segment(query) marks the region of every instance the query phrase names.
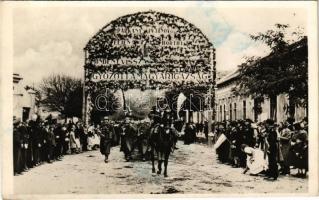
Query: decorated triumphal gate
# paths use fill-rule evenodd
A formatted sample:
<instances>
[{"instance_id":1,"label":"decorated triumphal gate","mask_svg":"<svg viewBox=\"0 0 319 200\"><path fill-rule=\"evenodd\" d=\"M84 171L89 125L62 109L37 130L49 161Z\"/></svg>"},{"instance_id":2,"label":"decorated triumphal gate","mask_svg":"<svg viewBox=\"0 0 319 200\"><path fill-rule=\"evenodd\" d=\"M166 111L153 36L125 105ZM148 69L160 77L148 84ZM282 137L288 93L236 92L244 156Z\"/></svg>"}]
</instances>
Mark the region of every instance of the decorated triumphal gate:
<instances>
[{"instance_id":1,"label":"decorated triumphal gate","mask_svg":"<svg viewBox=\"0 0 319 200\"><path fill-rule=\"evenodd\" d=\"M86 124L90 121L89 113L92 111L94 104L94 95L104 89L116 90L120 89L125 90L136 88L147 89L192 88L200 88L206 90L207 98L206 105L206 109L210 111L209 118L212 119L214 115L214 108L215 64L215 50L205 35L197 28L183 19L173 15L158 12L150 11L148 12L140 12L133 14L123 16L111 22L104 27L95 35L91 38L84 49L85 53L85 64L84 99L83 114Z\"/></svg>"}]
</instances>

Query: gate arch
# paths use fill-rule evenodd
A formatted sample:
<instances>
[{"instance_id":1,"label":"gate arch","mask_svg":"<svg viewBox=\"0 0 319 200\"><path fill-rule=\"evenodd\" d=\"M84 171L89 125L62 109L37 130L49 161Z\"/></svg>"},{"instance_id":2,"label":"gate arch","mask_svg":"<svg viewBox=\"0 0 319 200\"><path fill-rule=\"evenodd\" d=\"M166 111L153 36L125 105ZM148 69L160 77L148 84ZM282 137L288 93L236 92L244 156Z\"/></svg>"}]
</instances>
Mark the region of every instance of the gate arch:
<instances>
[{"instance_id":1,"label":"gate arch","mask_svg":"<svg viewBox=\"0 0 319 200\"><path fill-rule=\"evenodd\" d=\"M134 88L149 89L180 88L184 88L201 87L206 89L208 94L214 99L214 93L216 74L215 50L213 45L203 33L196 27L182 18L169 14L153 11L147 11L127 15L117 18L109 23L100 30L89 40L84 49L85 55L85 66L83 110L84 121L89 122L88 114L92 109L92 103L91 94L97 92L102 89L121 89L125 90ZM207 103L214 109L213 101Z\"/></svg>"}]
</instances>

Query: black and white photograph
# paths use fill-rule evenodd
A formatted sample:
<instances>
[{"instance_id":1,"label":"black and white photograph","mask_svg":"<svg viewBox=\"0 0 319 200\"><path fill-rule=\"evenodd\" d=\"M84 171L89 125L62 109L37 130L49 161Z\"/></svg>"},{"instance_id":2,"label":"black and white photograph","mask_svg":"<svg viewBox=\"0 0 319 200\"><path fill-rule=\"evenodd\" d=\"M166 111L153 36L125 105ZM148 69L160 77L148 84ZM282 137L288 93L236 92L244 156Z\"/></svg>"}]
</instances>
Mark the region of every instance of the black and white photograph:
<instances>
[{"instance_id":1,"label":"black and white photograph","mask_svg":"<svg viewBox=\"0 0 319 200\"><path fill-rule=\"evenodd\" d=\"M222 195L226 196L318 195L318 101L317 2L217 2L4 2L0 7L3 12L1 58L2 87L1 100L1 116L5 119L1 131L3 135L3 180L5 199L24 199L31 195L70 195L75 198L85 195L122 196L146 195L151 198L202 195L212 197Z\"/></svg>"}]
</instances>

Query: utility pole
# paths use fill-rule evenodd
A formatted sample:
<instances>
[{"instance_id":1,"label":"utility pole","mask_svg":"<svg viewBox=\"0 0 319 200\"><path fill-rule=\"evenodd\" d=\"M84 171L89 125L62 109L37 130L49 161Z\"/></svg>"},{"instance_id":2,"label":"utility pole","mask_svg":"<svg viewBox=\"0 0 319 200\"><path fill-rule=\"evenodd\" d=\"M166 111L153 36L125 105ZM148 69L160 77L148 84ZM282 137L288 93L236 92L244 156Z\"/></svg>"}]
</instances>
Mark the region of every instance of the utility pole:
<instances>
[{"instance_id":1,"label":"utility pole","mask_svg":"<svg viewBox=\"0 0 319 200\"><path fill-rule=\"evenodd\" d=\"M85 87L86 77L87 71L86 67L88 60L87 55L87 51L88 50L84 49L85 58L84 69L84 77L82 87L83 87L82 100L82 120L86 126L87 124L88 126L87 115L87 103Z\"/></svg>"},{"instance_id":2,"label":"utility pole","mask_svg":"<svg viewBox=\"0 0 319 200\"><path fill-rule=\"evenodd\" d=\"M212 133L212 129L213 119L215 120L215 114L216 116L215 107L215 98L216 72L215 50L215 49L213 48L209 49L209 51L210 56L209 57L210 70L209 73L210 73L209 80L208 98L208 134ZM208 141L208 145L211 146L212 144L212 137L211 139L209 135Z\"/></svg>"}]
</instances>

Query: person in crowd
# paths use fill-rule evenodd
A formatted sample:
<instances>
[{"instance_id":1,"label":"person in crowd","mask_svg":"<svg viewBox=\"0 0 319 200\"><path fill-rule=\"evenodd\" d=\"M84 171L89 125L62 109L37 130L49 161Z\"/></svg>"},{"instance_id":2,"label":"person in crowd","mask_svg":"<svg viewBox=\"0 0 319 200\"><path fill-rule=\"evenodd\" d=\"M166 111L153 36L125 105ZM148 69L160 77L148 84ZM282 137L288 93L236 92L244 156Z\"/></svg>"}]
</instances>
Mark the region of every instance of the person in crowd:
<instances>
[{"instance_id":1,"label":"person in crowd","mask_svg":"<svg viewBox=\"0 0 319 200\"><path fill-rule=\"evenodd\" d=\"M180 133L181 132L184 125L184 121L183 117L180 118L175 120L174 125L175 129Z\"/></svg>"},{"instance_id":2,"label":"person in crowd","mask_svg":"<svg viewBox=\"0 0 319 200\"><path fill-rule=\"evenodd\" d=\"M19 131L21 135L22 146L21 147L21 163L23 171L27 171L28 169L27 161L28 157L27 152L28 154L28 146L29 134L27 126L25 122L21 122L19 126Z\"/></svg>"},{"instance_id":3,"label":"person in crowd","mask_svg":"<svg viewBox=\"0 0 319 200\"><path fill-rule=\"evenodd\" d=\"M244 130L243 131L244 135L243 133L243 140L244 140L243 142L248 145L248 146L253 147L256 145L256 141L254 135L254 131L252 127L252 121L251 119L247 119L244 121L243 128Z\"/></svg>"},{"instance_id":4,"label":"person in crowd","mask_svg":"<svg viewBox=\"0 0 319 200\"><path fill-rule=\"evenodd\" d=\"M87 140L87 132L86 132L84 127L82 123L78 122L77 121L76 128L76 133L79 137L80 138L81 150L82 152L87 151L87 145L88 147Z\"/></svg>"},{"instance_id":5,"label":"person in crowd","mask_svg":"<svg viewBox=\"0 0 319 200\"><path fill-rule=\"evenodd\" d=\"M80 134L78 130L78 128L76 124L74 124L73 127L74 131L73 129L74 133L76 146L76 153L80 153L82 151L81 149Z\"/></svg>"},{"instance_id":6,"label":"person in crowd","mask_svg":"<svg viewBox=\"0 0 319 200\"><path fill-rule=\"evenodd\" d=\"M89 138L92 140L90 141L92 146L92 150L96 150L99 147L100 143L101 127L101 125L100 124L96 124L94 127L93 136Z\"/></svg>"},{"instance_id":7,"label":"person in crowd","mask_svg":"<svg viewBox=\"0 0 319 200\"><path fill-rule=\"evenodd\" d=\"M41 143L42 143L40 151L41 158L41 162L44 163L44 162L48 162L48 157L49 153L48 146L48 136L49 126L48 122L42 122L41 125Z\"/></svg>"},{"instance_id":8,"label":"person in crowd","mask_svg":"<svg viewBox=\"0 0 319 200\"><path fill-rule=\"evenodd\" d=\"M228 138L230 141L231 142L230 157L229 156L230 161L229 161L232 165L234 167L240 167L240 156L241 152L239 151L241 143L241 136L239 131L239 127L235 121L230 124L231 128L230 132L229 130L229 134Z\"/></svg>"},{"instance_id":9,"label":"person in crowd","mask_svg":"<svg viewBox=\"0 0 319 200\"><path fill-rule=\"evenodd\" d=\"M33 156L32 154L33 160L33 165L36 166L40 164L40 154L41 140L40 133L41 135L40 126L40 121L38 119L40 118L37 118L36 121L32 120L31 119L29 126L30 124L30 128L32 139L32 150Z\"/></svg>"},{"instance_id":10,"label":"person in crowd","mask_svg":"<svg viewBox=\"0 0 319 200\"><path fill-rule=\"evenodd\" d=\"M104 122L101 128L100 137L100 150L101 154L105 156L104 162L107 163L111 148L115 133L114 128L110 121L108 117L105 117L104 120Z\"/></svg>"},{"instance_id":11,"label":"person in crowd","mask_svg":"<svg viewBox=\"0 0 319 200\"><path fill-rule=\"evenodd\" d=\"M78 152L76 140L75 133L75 125L70 125L72 126L69 126L67 135L69 136L69 141L71 154L79 153Z\"/></svg>"},{"instance_id":12,"label":"person in crowd","mask_svg":"<svg viewBox=\"0 0 319 200\"><path fill-rule=\"evenodd\" d=\"M297 172L296 176L301 177L305 177L308 170L308 135L306 130L302 129L300 123L295 123L294 126L294 130L295 128L294 134L292 138L291 145L290 160L289 158L290 165L296 167L298 170L298 174Z\"/></svg>"},{"instance_id":13,"label":"person in crowd","mask_svg":"<svg viewBox=\"0 0 319 200\"><path fill-rule=\"evenodd\" d=\"M101 127L99 124L89 126L87 130L80 121L75 124L70 121L66 124L60 123L51 119L43 121L38 117L32 119L27 123L14 119L13 124L13 154L14 174L17 175L27 171L43 162L52 162L56 160L61 160L64 155L68 153L70 148L72 153L80 153L80 150L91 149L95 146L100 146L101 153L105 156L104 161L108 162L111 146L120 143L126 160L128 161L132 159L132 152L136 144L139 148L139 151L142 156L142 161L145 150L141 147L148 146L141 143L143 140L141 134L145 132L152 132L147 127L150 129L159 126L163 126L170 127L170 131L174 132L177 138L179 132L185 132L184 137L185 144L190 144L196 142L196 133L202 130L208 138L208 124L206 120L202 129L199 125L195 126L191 121L185 125L182 118L178 119L174 118L172 112L168 110L158 110L154 107L149 116L152 124L146 123L146 129L142 128L142 124L138 124L139 129L136 131L134 126L130 120L129 116L126 116L123 124L114 124L107 118L103 122ZM245 169L244 171L254 175L266 172L267 179L274 180L278 178L279 174L286 175L298 170L297 177L306 177L308 169L308 119L306 118L296 123L293 118L288 118L286 121L277 126L273 120L269 119L254 125L250 119L243 120L216 122L213 124L216 141L214 146L216 150L217 158L221 163L230 164L235 167L241 167Z\"/></svg>"},{"instance_id":14,"label":"person in crowd","mask_svg":"<svg viewBox=\"0 0 319 200\"><path fill-rule=\"evenodd\" d=\"M95 135L99 135L99 125L97 124L95 128L94 124L92 124L88 127L87 142L87 148L88 150L92 150L94 146L94 138L97 136Z\"/></svg>"},{"instance_id":15,"label":"person in crowd","mask_svg":"<svg viewBox=\"0 0 319 200\"><path fill-rule=\"evenodd\" d=\"M264 157L264 152L260 149L251 147L245 144L242 144L241 148L244 153L245 153L247 157L246 161L247 160L246 166L243 172L244 174L248 172L249 170L249 174L252 175L256 175L263 172L268 169L268 167L266 159Z\"/></svg>"},{"instance_id":16,"label":"person in crowd","mask_svg":"<svg viewBox=\"0 0 319 200\"><path fill-rule=\"evenodd\" d=\"M266 132L265 131L265 127L263 122L259 122L257 125L257 129L256 127L257 132L256 143L255 147L264 150L265 142L265 136Z\"/></svg>"},{"instance_id":17,"label":"person in crowd","mask_svg":"<svg viewBox=\"0 0 319 200\"><path fill-rule=\"evenodd\" d=\"M70 134L72 127L70 122L69 125L65 124L62 125L61 138L63 142L62 152L62 157L67 154L68 154L72 153L70 151Z\"/></svg>"},{"instance_id":18,"label":"person in crowd","mask_svg":"<svg viewBox=\"0 0 319 200\"><path fill-rule=\"evenodd\" d=\"M66 125L65 123L65 126L67 130L71 130L73 126L74 125L73 120L70 119Z\"/></svg>"},{"instance_id":19,"label":"person in crowd","mask_svg":"<svg viewBox=\"0 0 319 200\"><path fill-rule=\"evenodd\" d=\"M280 168L280 173L283 175L290 174L290 166L288 162L289 151L291 147L290 148L291 143L292 135L293 130L291 125L288 126L288 125L287 121L286 123L282 123L282 124L279 131L280 137L279 136L280 144L281 156L282 158L280 162L281 170Z\"/></svg>"},{"instance_id":20,"label":"person in crowd","mask_svg":"<svg viewBox=\"0 0 319 200\"><path fill-rule=\"evenodd\" d=\"M54 155L54 150L56 146L56 141L54 131L54 126L52 125L47 125L47 146L48 152L47 161L50 163L52 163L55 158Z\"/></svg>"},{"instance_id":21,"label":"person in crowd","mask_svg":"<svg viewBox=\"0 0 319 200\"><path fill-rule=\"evenodd\" d=\"M274 179L272 180L277 180L278 174L279 176L278 167L278 136L274 126L274 121L270 119L267 119L265 124L266 132L266 141L268 160L268 169L267 178Z\"/></svg>"},{"instance_id":22,"label":"person in crowd","mask_svg":"<svg viewBox=\"0 0 319 200\"><path fill-rule=\"evenodd\" d=\"M21 135L21 133L19 129L20 124L20 120L19 119L15 119L13 125L13 153L14 175L18 175L22 173L23 169L23 167L21 163L21 153L23 145L23 141Z\"/></svg>"},{"instance_id":23,"label":"person in crowd","mask_svg":"<svg viewBox=\"0 0 319 200\"><path fill-rule=\"evenodd\" d=\"M63 148L63 144L64 142L62 126L61 124L57 124L57 125L54 130L55 140L56 138L55 154L55 160L60 161L61 161Z\"/></svg>"},{"instance_id":24,"label":"person in crowd","mask_svg":"<svg viewBox=\"0 0 319 200\"><path fill-rule=\"evenodd\" d=\"M28 136L26 140L25 146L27 147L26 160L27 166L29 169L33 168L34 164L33 163L33 151L32 147L33 139L31 134L31 130L29 125L29 121L25 123L25 125L27 128L27 132Z\"/></svg>"},{"instance_id":25,"label":"person in crowd","mask_svg":"<svg viewBox=\"0 0 319 200\"><path fill-rule=\"evenodd\" d=\"M229 155L231 147L230 148L231 144L229 139L229 131L228 127L226 130L227 125L225 120L224 122L219 123L217 126L217 131L219 136L223 136L225 139L218 147L214 147L216 148L216 152L218 156L218 160L222 163L226 163L229 162ZM217 140L216 144L218 142Z\"/></svg>"},{"instance_id":26,"label":"person in crowd","mask_svg":"<svg viewBox=\"0 0 319 200\"><path fill-rule=\"evenodd\" d=\"M190 119L190 122L186 123L185 130L184 140L184 144L191 144L195 142L196 140L196 130L195 126Z\"/></svg>"},{"instance_id":27,"label":"person in crowd","mask_svg":"<svg viewBox=\"0 0 319 200\"><path fill-rule=\"evenodd\" d=\"M209 132L208 127L208 121L205 121L203 127L203 131L205 135L206 142L208 142L208 135L209 134L208 130Z\"/></svg>"},{"instance_id":28,"label":"person in crowd","mask_svg":"<svg viewBox=\"0 0 319 200\"><path fill-rule=\"evenodd\" d=\"M41 144L40 151L40 156L41 164L45 162L47 162L48 156L48 150L47 139L48 129L47 125L48 127L48 122L44 122L40 123L40 140Z\"/></svg>"},{"instance_id":29,"label":"person in crowd","mask_svg":"<svg viewBox=\"0 0 319 200\"><path fill-rule=\"evenodd\" d=\"M203 122L199 122L196 124L196 128L197 134L196 132L197 136L201 136L203 132L204 126Z\"/></svg>"}]
</instances>

